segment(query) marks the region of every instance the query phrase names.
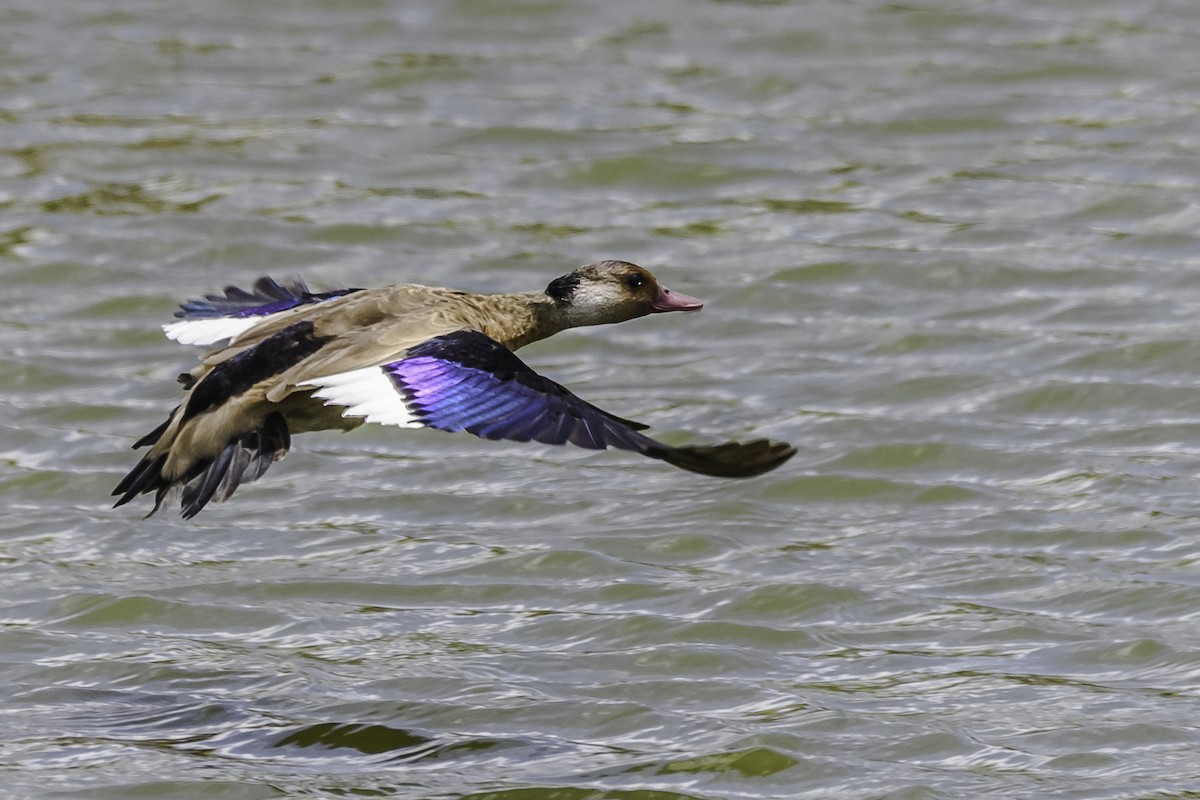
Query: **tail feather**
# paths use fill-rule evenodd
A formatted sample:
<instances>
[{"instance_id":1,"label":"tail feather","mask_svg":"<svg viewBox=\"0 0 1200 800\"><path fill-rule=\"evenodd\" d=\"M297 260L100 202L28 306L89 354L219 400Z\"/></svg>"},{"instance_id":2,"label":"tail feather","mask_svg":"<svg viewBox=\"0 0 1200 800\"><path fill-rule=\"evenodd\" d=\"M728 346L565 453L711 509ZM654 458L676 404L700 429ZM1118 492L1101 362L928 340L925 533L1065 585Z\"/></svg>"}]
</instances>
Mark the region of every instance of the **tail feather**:
<instances>
[{"instance_id":1,"label":"tail feather","mask_svg":"<svg viewBox=\"0 0 1200 800\"><path fill-rule=\"evenodd\" d=\"M250 483L262 474L246 474L246 469L254 456L246 446L231 446L226 448L226 452L231 454L230 462L220 479L212 495L213 502L223 502L230 497L239 485L244 482Z\"/></svg>"},{"instance_id":2,"label":"tail feather","mask_svg":"<svg viewBox=\"0 0 1200 800\"><path fill-rule=\"evenodd\" d=\"M270 465L284 457L290 446L290 436L284 416L276 411L266 417L259 428L231 440L216 458L196 463L181 478L169 479L162 472L167 456L166 452L155 457L145 456L118 485L112 494L120 496L114 506L120 506L142 494L155 492L155 504L149 515L156 513L173 489L182 487L181 514L186 520L193 517L210 502L222 502L230 497L239 485L255 481L263 475Z\"/></svg>"},{"instance_id":3,"label":"tail feather","mask_svg":"<svg viewBox=\"0 0 1200 800\"><path fill-rule=\"evenodd\" d=\"M146 446L152 445L158 442L158 441L170 426L174 412L161 424L153 430L135 442L132 446L133 450Z\"/></svg>"},{"instance_id":4,"label":"tail feather","mask_svg":"<svg viewBox=\"0 0 1200 800\"><path fill-rule=\"evenodd\" d=\"M290 446L290 435L284 417L276 412L267 416L260 428L231 441L217 458L212 461L200 474L185 485L181 502L181 514L186 520L194 517L210 501L221 503L231 497L239 485L255 481L263 475L271 465L285 456Z\"/></svg>"},{"instance_id":5,"label":"tail feather","mask_svg":"<svg viewBox=\"0 0 1200 800\"><path fill-rule=\"evenodd\" d=\"M116 507L127 503L135 497L148 492L157 490L168 485L162 474L162 468L166 460L166 453L153 458L146 456L125 476L112 492L113 495L122 495L113 506Z\"/></svg>"},{"instance_id":6,"label":"tail feather","mask_svg":"<svg viewBox=\"0 0 1200 800\"><path fill-rule=\"evenodd\" d=\"M208 464L198 476L183 486L181 502L181 513L184 519L189 519L197 514L213 496L217 488L227 476L235 453L239 448L238 442L231 442L213 461Z\"/></svg>"},{"instance_id":7,"label":"tail feather","mask_svg":"<svg viewBox=\"0 0 1200 800\"><path fill-rule=\"evenodd\" d=\"M290 448L290 433L284 418L280 413L273 413L267 417L262 428L256 432L258 439L256 447L247 448L247 455L251 458L242 481L253 482L263 475L271 465L284 457ZM223 500L232 494L236 485L229 488Z\"/></svg>"}]
</instances>

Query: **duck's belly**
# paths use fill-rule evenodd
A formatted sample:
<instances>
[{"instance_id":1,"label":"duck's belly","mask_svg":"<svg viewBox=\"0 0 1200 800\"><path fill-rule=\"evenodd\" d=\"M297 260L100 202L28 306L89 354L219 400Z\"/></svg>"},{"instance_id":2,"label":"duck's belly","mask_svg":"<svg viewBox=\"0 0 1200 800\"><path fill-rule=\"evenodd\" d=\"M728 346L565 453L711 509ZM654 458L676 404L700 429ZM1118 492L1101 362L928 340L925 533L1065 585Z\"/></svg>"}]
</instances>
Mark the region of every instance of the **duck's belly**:
<instances>
[{"instance_id":1,"label":"duck's belly","mask_svg":"<svg viewBox=\"0 0 1200 800\"><path fill-rule=\"evenodd\" d=\"M338 430L349 431L362 425L364 420L358 417L342 417L343 408L338 406L327 406L321 400L312 398L312 390L293 392L278 404L278 410L284 414L290 434L294 434L324 430Z\"/></svg>"}]
</instances>

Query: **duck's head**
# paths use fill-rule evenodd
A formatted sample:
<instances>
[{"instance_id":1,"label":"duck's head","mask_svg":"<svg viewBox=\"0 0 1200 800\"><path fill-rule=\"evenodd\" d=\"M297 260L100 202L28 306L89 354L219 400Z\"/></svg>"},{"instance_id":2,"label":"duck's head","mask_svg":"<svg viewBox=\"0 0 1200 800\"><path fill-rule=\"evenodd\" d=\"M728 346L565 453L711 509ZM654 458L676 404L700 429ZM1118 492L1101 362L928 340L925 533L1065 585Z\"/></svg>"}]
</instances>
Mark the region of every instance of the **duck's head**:
<instances>
[{"instance_id":1,"label":"duck's head","mask_svg":"<svg viewBox=\"0 0 1200 800\"><path fill-rule=\"evenodd\" d=\"M569 327L621 322L654 313L673 311L698 311L704 306L701 300L670 290L660 285L651 273L643 267L627 262L610 260L585 265L566 275L557 278L548 285L545 292L553 301Z\"/></svg>"}]
</instances>

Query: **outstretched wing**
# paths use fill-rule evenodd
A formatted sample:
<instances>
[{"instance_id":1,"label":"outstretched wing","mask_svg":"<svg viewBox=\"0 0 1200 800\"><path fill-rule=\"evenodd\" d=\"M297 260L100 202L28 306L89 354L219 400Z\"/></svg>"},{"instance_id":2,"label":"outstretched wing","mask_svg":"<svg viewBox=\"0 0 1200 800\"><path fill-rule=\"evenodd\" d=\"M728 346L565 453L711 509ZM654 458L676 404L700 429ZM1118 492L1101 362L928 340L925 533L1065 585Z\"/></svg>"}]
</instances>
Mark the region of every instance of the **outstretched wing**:
<instances>
[{"instance_id":1,"label":"outstretched wing","mask_svg":"<svg viewBox=\"0 0 1200 800\"><path fill-rule=\"evenodd\" d=\"M702 447L670 447L639 432L647 426L611 414L583 400L555 382L536 373L509 350L481 332L466 330L435 337L409 349L402 358L388 363L304 381L301 385L318 387L313 396L345 409L342 414L384 424L468 432L483 438L574 445L592 449L619 448L659 459L690 471L722 477L751 477L781 465L797 451L789 445L764 439Z\"/></svg>"},{"instance_id":2,"label":"outstretched wing","mask_svg":"<svg viewBox=\"0 0 1200 800\"><path fill-rule=\"evenodd\" d=\"M258 324L266 317L303 305L318 303L356 292L361 289L344 289L319 293L312 293L302 279L295 278L281 284L270 277L261 277L253 284L251 292L235 286L226 286L223 295L209 294L202 299L185 301L175 315L181 321L164 325L163 329L168 338L183 344L208 345L234 338Z\"/></svg>"}]
</instances>

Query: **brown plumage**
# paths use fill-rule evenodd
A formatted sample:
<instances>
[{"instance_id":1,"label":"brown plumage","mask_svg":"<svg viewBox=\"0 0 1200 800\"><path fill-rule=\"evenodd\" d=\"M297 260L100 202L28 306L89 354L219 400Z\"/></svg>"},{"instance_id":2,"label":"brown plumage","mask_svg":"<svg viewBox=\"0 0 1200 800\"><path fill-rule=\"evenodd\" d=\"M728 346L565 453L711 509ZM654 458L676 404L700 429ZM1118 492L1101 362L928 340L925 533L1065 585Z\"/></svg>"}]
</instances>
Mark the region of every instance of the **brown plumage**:
<instances>
[{"instance_id":1,"label":"brown plumage","mask_svg":"<svg viewBox=\"0 0 1200 800\"><path fill-rule=\"evenodd\" d=\"M487 438L628 449L692 471L724 477L751 477L779 466L796 452L790 445L763 440L703 447L669 447L638 432L646 426L605 413L527 367L511 351L567 328L619 322L658 312L700 310L700 301L662 288L646 269L626 262L608 261L586 265L551 282L543 292L485 295L414 285L313 294L299 280L284 286L264 277L251 292L235 288L182 305L181 321L164 327L170 337L187 344L223 344L181 379L188 394L165 422L134 445L151 449L114 490L119 506L144 493L155 492L155 512L173 488L182 487L182 516L192 517L208 502L226 500L239 485L256 479L289 450L291 434L328 429L351 430L366 421L399 426L462 430Z\"/></svg>"}]
</instances>

